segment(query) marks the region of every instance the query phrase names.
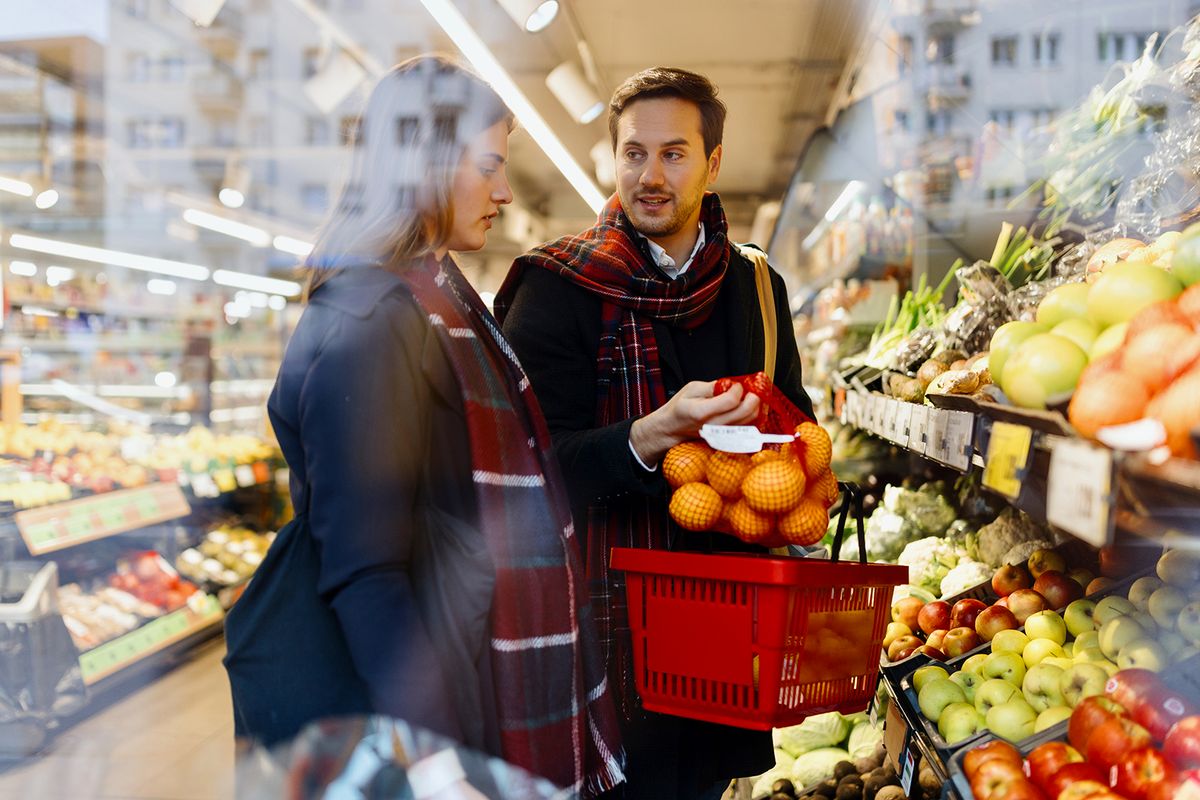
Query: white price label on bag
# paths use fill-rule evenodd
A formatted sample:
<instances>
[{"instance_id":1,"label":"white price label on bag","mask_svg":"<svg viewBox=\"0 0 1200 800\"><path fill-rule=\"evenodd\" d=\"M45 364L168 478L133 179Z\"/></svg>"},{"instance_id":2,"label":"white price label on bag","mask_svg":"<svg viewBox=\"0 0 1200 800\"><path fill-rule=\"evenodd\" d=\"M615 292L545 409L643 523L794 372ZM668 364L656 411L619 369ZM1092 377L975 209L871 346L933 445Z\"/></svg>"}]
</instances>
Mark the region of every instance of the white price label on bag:
<instances>
[{"instance_id":1,"label":"white price label on bag","mask_svg":"<svg viewBox=\"0 0 1200 800\"><path fill-rule=\"evenodd\" d=\"M1047 520L1098 548L1111 543L1113 528L1111 498L1113 463L1111 450L1072 439L1054 439L1052 445L1048 477Z\"/></svg>"}]
</instances>

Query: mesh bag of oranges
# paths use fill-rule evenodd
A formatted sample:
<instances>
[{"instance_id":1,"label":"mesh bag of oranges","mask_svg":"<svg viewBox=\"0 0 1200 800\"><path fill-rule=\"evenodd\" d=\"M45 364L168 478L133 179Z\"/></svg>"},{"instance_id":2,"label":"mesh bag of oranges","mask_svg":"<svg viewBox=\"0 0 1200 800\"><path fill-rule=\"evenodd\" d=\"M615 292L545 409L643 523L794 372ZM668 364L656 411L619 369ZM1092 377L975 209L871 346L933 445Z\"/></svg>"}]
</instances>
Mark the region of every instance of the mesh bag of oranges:
<instances>
[{"instance_id":1,"label":"mesh bag of oranges","mask_svg":"<svg viewBox=\"0 0 1200 800\"><path fill-rule=\"evenodd\" d=\"M755 454L731 453L715 450L701 440L682 443L669 450L662 463L663 473L673 490L668 512L682 528L694 531L718 531L731 534L744 541L764 546L813 545L825 535L829 522L829 509L839 496L838 482L830 467L832 447L829 435L786 399L763 373L723 381L738 381L748 390L760 395L763 410L756 425L762 432L795 434L793 443L770 445ZM718 393L724 389L719 380Z\"/></svg>"}]
</instances>

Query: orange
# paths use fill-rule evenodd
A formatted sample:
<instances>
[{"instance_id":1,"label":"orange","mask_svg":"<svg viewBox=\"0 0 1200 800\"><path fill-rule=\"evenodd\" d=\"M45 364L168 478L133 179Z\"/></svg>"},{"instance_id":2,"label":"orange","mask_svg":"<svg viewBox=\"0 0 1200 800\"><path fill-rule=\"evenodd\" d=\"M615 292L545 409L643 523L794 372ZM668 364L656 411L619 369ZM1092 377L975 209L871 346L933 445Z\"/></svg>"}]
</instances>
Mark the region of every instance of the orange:
<instances>
[{"instance_id":1,"label":"orange","mask_svg":"<svg viewBox=\"0 0 1200 800\"><path fill-rule=\"evenodd\" d=\"M774 526L774 520L770 515L762 514L750 508L743 497L729 506L725 510L725 517L736 536L746 542L757 542L769 535L772 531Z\"/></svg>"},{"instance_id":2,"label":"orange","mask_svg":"<svg viewBox=\"0 0 1200 800\"><path fill-rule=\"evenodd\" d=\"M753 465L748 455L714 451L707 461L706 471L708 484L726 499L735 499L741 495L741 484Z\"/></svg>"},{"instance_id":3,"label":"orange","mask_svg":"<svg viewBox=\"0 0 1200 800\"><path fill-rule=\"evenodd\" d=\"M751 463L755 465L775 460L783 460L789 458L789 455L778 450L764 449L751 455Z\"/></svg>"},{"instance_id":4,"label":"orange","mask_svg":"<svg viewBox=\"0 0 1200 800\"><path fill-rule=\"evenodd\" d=\"M722 517L723 505L720 495L711 487L701 482L691 482L681 486L673 493L669 506L670 516L683 528L695 531L703 531L711 529Z\"/></svg>"},{"instance_id":5,"label":"orange","mask_svg":"<svg viewBox=\"0 0 1200 800\"><path fill-rule=\"evenodd\" d=\"M712 450L704 442L692 441L679 444L671 448L664 457L662 464L663 474L672 488L677 489L685 483L694 482L703 482L706 477L706 465Z\"/></svg>"},{"instance_id":6,"label":"orange","mask_svg":"<svg viewBox=\"0 0 1200 800\"><path fill-rule=\"evenodd\" d=\"M806 498L793 510L780 518L778 524L779 532L790 544L804 546L814 544L824 536L828 528L829 520L827 509L814 500Z\"/></svg>"},{"instance_id":7,"label":"orange","mask_svg":"<svg viewBox=\"0 0 1200 800\"><path fill-rule=\"evenodd\" d=\"M803 470L794 460L775 460L754 466L747 475L742 485L742 490L749 506L756 511L771 513L781 513L791 510L799 503L804 494L806 479Z\"/></svg>"},{"instance_id":8,"label":"orange","mask_svg":"<svg viewBox=\"0 0 1200 800\"><path fill-rule=\"evenodd\" d=\"M826 470L814 481L810 481L806 493L806 499L811 499L827 507L831 506L838 498L840 493L836 477L831 470Z\"/></svg>"},{"instance_id":9,"label":"orange","mask_svg":"<svg viewBox=\"0 0 1200 800\"><path fill-rule=\"evenodd\" d=\"M798 426L795 431L799 441L804 442L803 455L804 470L807 476L816 477L829 468L832 455L832 444L829 436L826 431L814 423L806 422Z\"/></svg>"}]
</instances>

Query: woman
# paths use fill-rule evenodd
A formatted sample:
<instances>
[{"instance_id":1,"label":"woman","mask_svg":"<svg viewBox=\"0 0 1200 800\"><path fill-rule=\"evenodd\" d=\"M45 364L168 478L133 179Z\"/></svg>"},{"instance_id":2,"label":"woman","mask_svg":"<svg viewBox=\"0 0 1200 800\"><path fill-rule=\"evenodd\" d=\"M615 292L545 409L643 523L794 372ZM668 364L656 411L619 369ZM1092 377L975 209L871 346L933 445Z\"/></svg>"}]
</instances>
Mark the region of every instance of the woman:
<instances>
[{"instance_id":1,"label":"woman","mask_svg":"<svg viewBox=\"0 0 1200 800\"><path fill-rule=\"evenodd\" d=\"M480 249L501 206L512 201L505 168L513 116L488 84L445 59L420 56L393 69L372 92L359 127L350 181L308 260L308 304L287 349L268 408L290 472L299 532L289 531L293 556L277 542L229 620L229 666L240 732L272 741L316 717L367 711L402 718L591 796L621 781L622 752L590 618L585 615L577 547L549 438L526 379L492 317L447 253Z\"/></svg>"}]
</instances>

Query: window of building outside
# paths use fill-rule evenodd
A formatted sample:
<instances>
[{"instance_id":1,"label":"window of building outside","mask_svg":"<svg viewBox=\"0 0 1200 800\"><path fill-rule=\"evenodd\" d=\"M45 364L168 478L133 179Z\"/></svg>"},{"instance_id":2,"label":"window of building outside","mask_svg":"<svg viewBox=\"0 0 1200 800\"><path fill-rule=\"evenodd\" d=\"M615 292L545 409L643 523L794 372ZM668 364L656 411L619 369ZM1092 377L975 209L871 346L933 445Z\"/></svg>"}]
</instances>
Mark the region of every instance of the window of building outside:
<instances>
[{"instance_id":1,"label":"window of building outside","mask_svg":"<svg viewBox=\"0 0 1200 800\"><path fill-rule=\"evenodd\" d=\"M250 132L250 145L258 147L267 146L272 143L272 136L271 123L269 117L258 115L250 118L249 134Z\"/></svg>"},{"instance_id":2,"label":"window of building outside","mask_svg":"<svg viewBox=\"0 0 1200 800\"><path fill-rule=\"evenodd\" d=\"M1035 109L1030 112L1031 124L1034 128L1044 127L1050 125L1054 120L1057 113L1056 109L1048 108Z\"/></svg>"},{"instance_id":3,"label":"window of building outside","mask_svg":"<svg viewBox=\"0 0 1200 800\"><path fill-rule=\"evenodd\" d=\"M212 124L212 144L217 147L236 147L238 128L236 117L220 117L215 119Z\"/></svg>"},{"instance_id":4,"label":"window of building outside","mask_svg":"<svg viewBox=\"0 0 1200 800\"><path fill-rule=\"evenodd\" d=\"M309 183L303 185L301 189L301 205L306 213L314 215L324 214L328 205L328 189L325 184Z\"/></svg>"},{"instance_id":5,"label":"window of building outside","mask_svg":"<svg viewBox=\"0 0 1200 800\"><path fill-rule=\"evenodd\" d=\"M1036 33L1031 36L1032 62L1035 66L1057 66L1059 62L1059 33Z\"/></svg>"},{"instance_id":6,"label":"window of building outside","mask_svg":"<svg viewBox=\"0 0 1200 800\"><path fill-rule=\"evenodd\" d=\"M1134 57L1130 51L1136 49L1132 47L1127 48L1127 43L1137 44L1131 41L1132 35L1123 33L1101 32L1098 36L1098 59L1103 63L1114 63Z\"/></svg>"},{"instance_id":7,"label":"window of building outside","mask_svg":"<svg viewBox=\"0 0 1200 800\"><path fill-rule=\"evenodd\" d=\"M1015 110L1011 109L994 109L989 112L989 121L994 123L1008 133L1012 133L1014 129L1017 115Z\"/></svg>"},{"instance_id":8,"label":"window of building outside","mask_svg":"<svg viewBox=\"0 0 1200 800\"><path fill-rule=\"evenodd\" d=\"M991 58L993 66L1016 66L1017 60L1018 40L1016 36L1003 36L1001 37L993 37L991 41Z\"/></svg>"},{"instance_id":9,"label":"window of building outside","mask_svg":"<svg viewBox=\"0 0 1200 800\"><path fill-rule=\"evenodd\" d=\"M129 16L137 18L145 19L149 17L150 6L151 0L125 0L125 11Z\"/></svg>"},{"instance_id":10,"label":"window of building outside","mask_svg":"<svg viewBox=\"0 0 1200 800\"><path fill-rule=\"evenodd\" d=\"M161 58L159 64L159 68L161 79L165 82L180 82L184 80L186 76L186 61L182 56L174 55L169 55Z\"/></svg>"},{"instance_id":11,"label":"window of building outside","mask_svg":"<svg viewBox=\"0 0 1200 800\"><path fill-rule=\"evenodd\" d=\"M900 37L898 41L897 64L897 71L898 75L906 75L911 71L913 62L914 40L911 35L905 35Z\"/></svg>"},{"instance_id":12,"label":"window of building outside","mask_svg":"<svg viewBox=\"0 0 1200 800\"><path fill-rule=\"evenodd\" d=\"M419 119L415 117L398 117L396 120L396 129L397 143L400 147L413 145L417 137L419 128Z\"/></svg>"},{"instance_id":13,"label":"window of building outside","mask_svg":"<svg viewBox=\"0 0 1200 800\"><path fill-rule=\"evenodd\" d=\"M926 48L926 60L932 64L942 64L947 65L954 64L955 58L955 36L951 34L944 34L931 37Z\"/></svg>"},{"instance_id":14,"label":"window of building outside","mask_svg":"<svg viewBox=\"0 0 1200 800\"><path fill-rule=\"evenodd\" d=\"M908 111L904 110L893 110L893 130L907 132L910 130L910 119Z\"/></svg>"},{"instance_id":15,"label":"window of building outside","mask_svg":"<svg viewBox=\"0 0 1200 800\"><path fill-rule=\"evenodd\" d=\"M926 132L932 136L939 137L949 136L951 127L951 113L947 110L944 109L940 110L927 112L926 117Z\"/></svg>"},{"instance_id":16,"label":"window of building outside","mask_svg":"<svg viewBox=\"0 0 1200 800\"><path fill-rule=\"evenodd\" d=\"M305 144L312 146L322 146L330 144L330 133L329 124L326 119L319 117L310 117L306 119L305 134Z\"/></svg>"},{"instance_id":17,"label":"window of building outside","mask_svg":"<svg viewBox=\"0 0 1200 800\"><path fill-rule=\"evenodd\" d=\"M248 60L247 76L250 78L263 79L271 77L271 53L269 49L263 48L256 48L249 51Z\"/></svg>"},{"instance_id":18,"label":"window of building outside","mask_svg":"<svg viewBox=\"0 0 1200 800\"><path fill-rule=\"evenodd\" d=\"M126 124L127 134L127 146L132 149L149 148L154 146L154 121L148 118L136 118L128 120Z\"/></svg>"},{"instance_id":19,"label":"window of building outside","mask_svg":"<svg viewBox=\"0 0 1200 800\"><path fill-rule=\"evenodd\" d=\"M345 146L352 145L358 137L359 117L355 115L342 116L339 122L339 144Z\"/></svg>"},{"instance_id":20,"label":"window of building outside","mask_svg":"<svg viewBox=\"0 0 1200 800\"><path fill-rule=\"evenodd\" d=\"M304 49L302 56L302 76L307 79L315 75L319 69L321 61L322 52L320 47L309 47Z\"/></svg>"},{"instance_id":21,"label":"window of building outside","mask_svg":"<svg viewBox=\"0 0 1200 800\"><path fill-rule=\"evenodd\" d=\"M166 148L173 148L182 147L185 142L185 122L183 118L174 116L164 116L159 123L159 146Z\"/></svg>"},{"instance_id":22,"label":"window of building outside","mask_svg":"<svg viewBox=\"0 0 1200 800\"><path fill-rule=\"evenodd\" d=\"M127 79L131 82L144 82L150 80L151 64L149 56L144 53L137 52L128 54L127 59L128 66L127 75Z\"/></svg>"}]
</instances>

